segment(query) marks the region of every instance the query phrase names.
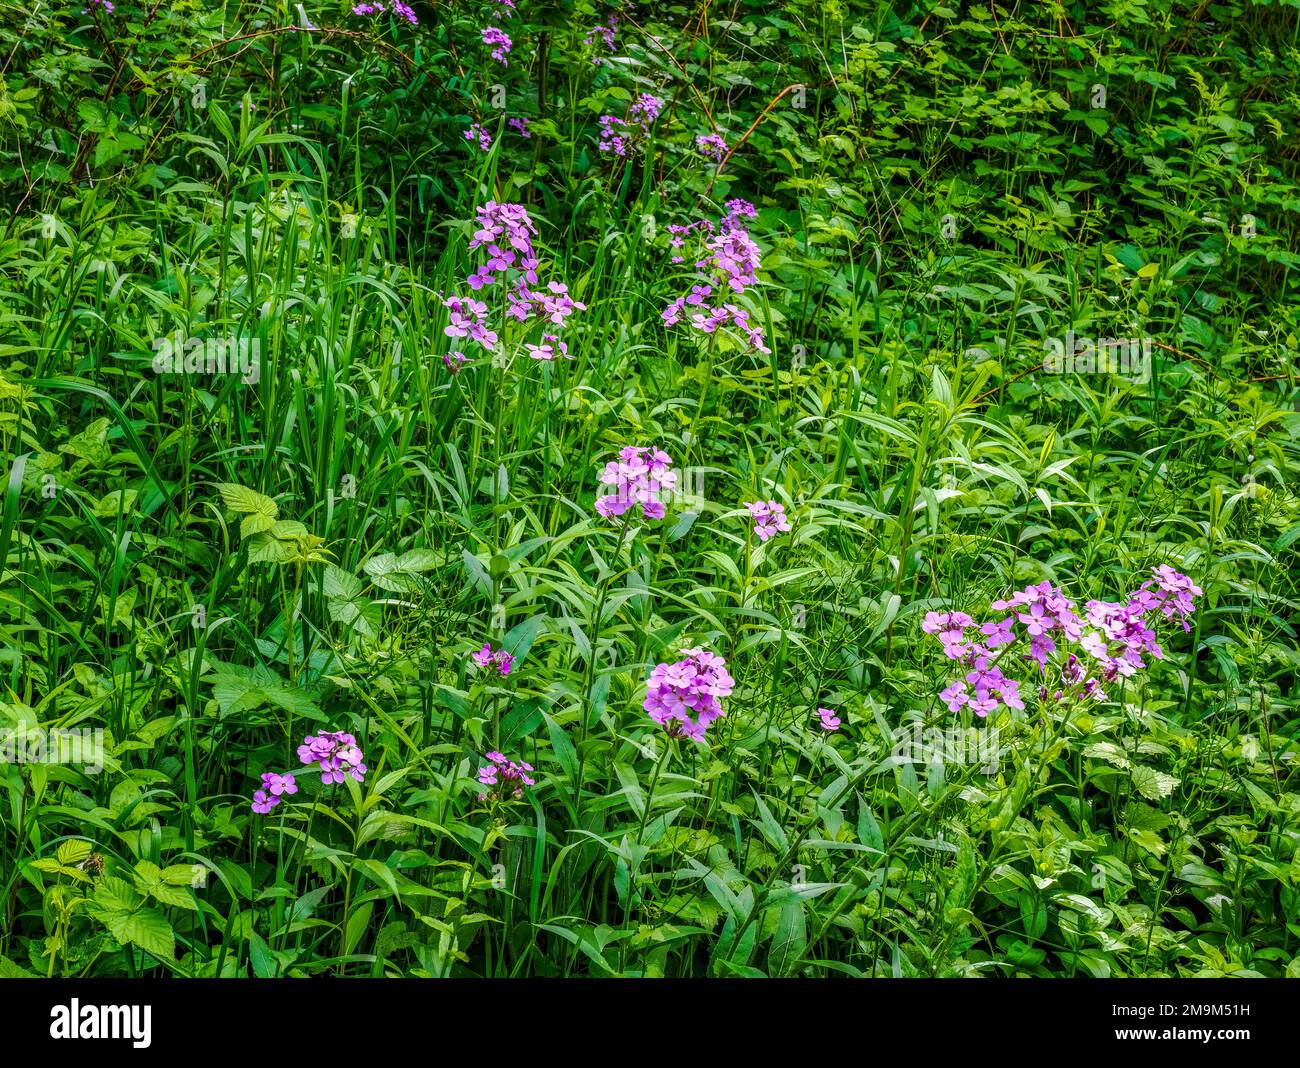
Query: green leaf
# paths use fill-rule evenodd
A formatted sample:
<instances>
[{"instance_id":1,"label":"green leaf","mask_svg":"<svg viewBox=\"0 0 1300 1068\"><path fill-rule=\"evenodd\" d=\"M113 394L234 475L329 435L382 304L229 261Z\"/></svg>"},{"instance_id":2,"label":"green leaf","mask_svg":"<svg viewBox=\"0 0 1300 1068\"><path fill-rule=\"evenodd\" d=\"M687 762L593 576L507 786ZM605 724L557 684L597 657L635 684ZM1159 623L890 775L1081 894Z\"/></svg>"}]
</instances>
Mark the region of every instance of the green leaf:
<instances>
[{"instance_id":1,"label":"green leaf","mask_svg":"<svg viewBox=\"0 0 1300 1068\"><path fill-rule=\"evenodd\" d=\"M250 562L286 563L292 560L295 554L295 547L291 542L282 541L268 531L252 536L246 543L248 550L248 558Z\"/></svg>"},{"instance_id":2,"label":"green leaf","mask_svg":"<svg viewBox=\"0 0 1300 1068\"><path fill-rule=\"evenodd\" d=\"M414 594L421 590L422 584L415 571L425 569L408 567L405 562L406 553L401 559L391 552L379 554L366 561L362 568L376 586L390 592L402 594Z\"/></svg>"},{"instance_id":3,"label":"green leaf","mask_svg":"<svg viewBox=\"0 0 1300 1068\"><path fill-rule=\"evenodd\" d=\"M2 954L0 954L0 979L31 978L38 978L35 974L26 970Z\"/></svg>"},{"instance_id":4,"label":"green leaf","mask_svg":"<svg viewBox=\"0 0 1300 1068\"><path fill-rule=\"evenodd\" d=\"M1145 766L1135 766L1132 770L1132 777L1135 788L1148 800L1157 801L1169 796L1181 781L1175 777Z\"/></svg>"},{"instance_id":5,"label":"green leaf","mask_svg":"<svg viewBox=\"0 0 1300 1068\"><path fill-rule=\"evenodd\" d=\"M249 938L250 961L256 978L274 978L277 974L277 963L266 942L254 931Z\"/></svg>"},{"instance_id":6,"label":"green leaf","mask_svg":"<svg viewBox=\"0 0 1300 1068\"><path fill-rule=\"evenodd\" d=\"M69 840L60 844L56 853L57 860L61 865L73 866L82 862L92 853L92 843L82 840Z\"/></svg>"},{"instance_id":7,"label":"green leaf","mask_svg":"<svg viewBox=\"0 0 1300 1068\"><path fill-rule=\"evenodd\" d=\"M522 661L527 657L532 645L545 626L548 618L544 615L536 615L515 625L502 639L502 647L518 661Z\"/></svg>"},{"instance_id":8,"label":"green leaf","mask_svg":"<svg viewBox=\"0 0 1300 1068\"><path fill-rule=\"evenodd\" d=\"M381 608L363 595L364 585L360 579L335 565L327 563L324 570L324 590L328 603L330 618L349 627L366 637L377 637L382 618Z\"/></svg>"},{"instance_id":9,"label":"green leaf","mask_svg":"<svg viewBox=\"0 0 1300 1068\"><path fill-rule=\"evenodd\" d=\"M161 959L170 962L175 959L175 941L173 929L161 911L151 908L145 908L129 913L117 913L109 917L107 925L114 938L123 945L133 944Z\"/></svg>"},{"instance_id":10,"label":"green leaf","mask_svg":"<svg viewBox=\"0 0 1300 1068\"><path fill-rule=\"evenodd\" d=\"M237 484L221 483L217 488L226 506L233 511L263 517L273 522L278 516L278 506L274 500L254 490Z\"/></svg>"},{"instance_id":11,"label":"green leaf","mask_svg":"<svg viewBox=\"0 0 1300 1068\"><path fill-rule=\"evenodd\" d=\"M418 548L409 550L399 557L397 563L398 567L402 572L409 573L429 571L445 563L445 555L433 549Z\"/></svg>"},{"instance_id":12,"label":"green leaf","mask_svg":"<svg viewBox=\"0 0 1300 1068\"><path fill-rule=\"evenodd\" d=\"M577 774L577 757L576 752L564 728L549 715L544 713L543 718L547 725L552 751L559 762L570 783L576 782Z\"/></svg>"},{"instance_id":13,"label":"green leaf","mask_svg":"<svg viewBox=\"0 0 1300 1068\"><path fill-rule=\"evenodd\" d=\"M122 913L130 912L143 903L143 898L131 884L120 878L113 876L105 876L100 879L91 895L92 902L103 914Z\"/></svg>"},{"instance_id":14,"label":"green leaf","mask_svg":"<svg viewBox=\"0 0 1300 1068\"><path fill-rule=\"evenodd\" d=\"M803 952L806 945L806 924L803 909L803 902L799 896L792 894L787 897L779 907L776 928L769 956L769 974L774 977L785 976Z\"/></svg>"}]
</instances>

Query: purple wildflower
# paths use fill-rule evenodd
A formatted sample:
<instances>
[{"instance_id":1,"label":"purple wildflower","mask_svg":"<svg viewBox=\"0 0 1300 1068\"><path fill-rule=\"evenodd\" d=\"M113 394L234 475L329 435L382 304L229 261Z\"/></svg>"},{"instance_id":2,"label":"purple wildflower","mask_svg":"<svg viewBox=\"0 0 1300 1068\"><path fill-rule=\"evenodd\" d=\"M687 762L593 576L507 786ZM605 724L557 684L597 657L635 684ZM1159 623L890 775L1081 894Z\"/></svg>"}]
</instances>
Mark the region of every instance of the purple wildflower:
<instances>
[{"instance_id":1,"label":"purple wildflower","mask_svg":"<svg viewBox=\"0 0 1300 1068\"><path fill-rule=\"evenodd\" d=\"M558 355L568 359L574 359L568 352L566 343L554 335L547 334L542 337L542 344L526 344L525 347L528 351L529 357L536 360L553 361Z\"/></svg>"},{"instance_id":2,"label":"purple wildflower","mask_svg":"<svg viewBox=\"0 0 1300 1068\"><path fill-rule=\"evenodd\" d=\"M1164 657L1151 618L1156 612L1167 621L1177 621L1187 630L1201 589L1188 577L1163 564L1125 602L1089 601L1081 618L1072 602L1048 581L1033 585L991 604L995 610L1012 612L1003 619L980 624L977 629L985 642L966 638L974 623L966 613L928 613L921 629L938 636L949 659L959 660L974 670L944 689L940 696L953 713L966 706L982 717L998 707L999 700L1011 708L1023 709L1018 682L1005 677L997 667L988 665L994 649L1027 640L1028 650L1023 659L1036 662L1045 675L1049 658L1060 653L1058 670L1063 689L1051 691L1045 683L1039 687L1040 701L1074 699L1105 700L1104 682L1134 675L1146 666L1145 656ZM1070 649L1073 645L1100 667L1099 678L1091 677L1085 659Z\"/></svg>"},{"instance_id":3,"label":"purple wildflower","mask_svg":"<svg viewBox=\"0 0 1300 1068\"><path fill-rule=\"evenodd\" d=\"M280 803L282 795L296 793L298 788L293 774L261 773L261 788L255 791L251 806L253 811L259 814L267 814Z\"/></svg>"},{"instance_id":4,"label":"purple wildflower","mask_svg":"<svg viewBox=\"0 0 1300 1068\"><path fill-rule=\"evenodd\" d=\"M470 655L473 662L481 668L487 668L493 665L502 677L508 676L513 668L514 657L503 649L493 651L490 643L485 643L481 649Z\"/></svg>"},{"instance_id":5,"label":"purple wildflower","mask_svg":"<svg viewBox=\"0 0 1300 1068\"><path fill-rule=\"evenodd\" d=\"M450 322L444 329L445 336L456 338L469 337L488 351L493 351L498 341L498 335L486 327L485 319L488 310L486 303L472 299L453 297L444 299L444 304L449 309Z\"/></svg>"},{"instance_id":6,"label":"purple wildflower","mask_svg":"<svg viewBox=\"0 0 1300 1068\"><path fill-rule=\"evenodd\" d=\"M696 147L701 154L717 162L721 162L727 151L726 141L719 135L715 133L700 135L695 138Z\"/></svg>"},{"instance_id":7,"label":"purple wildflower","mask_svg":"<svg viewBox=\"0 0 1300 1068\"><path fill-rule=\"evenodd\" d=\"M504 66L508 66L507 56L512 47L512 42L509 36L497 27L487 27L481 31L484 44L494 47L490 56Z\"/></svg>"},{"instance_id":8,"label":"purple wildflower","mask_svg":"<svg viewBox=\"0 0 1300 1068\"><path fill-rule=\"evenodd\" d=\"M382 0L366 0L353 6L352 13L359 16L371 16L383 13L386 10ZM405 19L411 25L418 25L418 20L412 8L401 0L393 0L393 14Z\"/></svg>"},{"instance_id":9,"label":"purple wildflower","mask_svg":"<svg viewBox=\"0 0 1300 1068\"><path fill-rule=\"evenodd\" d=\"M573 300L568 293L567 284L551 280L547 287L548 291L532 294L550 322L556 325L563 325L564 321L576 310L586 310L586 304Z\"/></svg>"},{"instance_id":10,"label":"purple wildflower","mask_svg":"<svg viewBox=\"0 0 1300 1068\"><path fill-rule=\"evenodd\" d=\"M600 477L601 484L614 487L614 492L602 492L596 499L595 508L599 515L606 518L620 516L638 504L645 519L662 519L665 514L665 502L659 494L671 494L677 487L678 473L671 469L671 459L667 453L657 448L628 446L620 451L618 459L607 463Z\"/></svg>"},{"instance_id":11,"label":"purple wildflower","mask_svg":"<svg viewBox=\"0 0 1300 1068\"><path fill-rule=\"evenodd\" d=\"M608 17L606 25L592 27L584 38L582 47L593 47L598 39L603 43L605 50L612 52L615 46L615 38L617 26L617 17L612 14ZM599 56L593 56L592 64L598 66L603 65L605 61Z\"/></svg>"},{"instance_id":12,"label":"purple wildflower","mask_svg":"<svg viewBox=\"0 0 1300 1068\"><path fill-rule=\"evenodd\" d=\"M650 677L643 707L654 721L664 726L670 735L685 737L702 742L710 722L726 714L720 699L731 694L735 682L727 671L722 657L701 648L692 648L683 651L684 658L672 664L662 663L655 667Z\"/></svg>"},{"instance_id":13,"label":"purple wildflower","mask_svg":"<svg viewBox=\"0 0 1300 1068\"><path fill-rule=\"evenodd\" d=\"M472 143L477 141L478 147L483 151L489 151L493 145L492 135L479 123L474 123L463 132L464 139Z\"/></svg>"},{"instance_id":14,"label":"purple wildflower","mask_svg":"<svg viewBox=\"0 0 1300 1068\"><path fill-rule=\"evenodd\" d=\"M486 754L488 764L479 768L477 779L481 785L494 788L478 795L480 801L504 799L507 794L511 795L516 799L522 799L524 787L536 785L535 781L528 773L534 770L533 766L525 762L517 762L509 759L499 752L493 751Z\"/></svg>"},{"instance_id":15,"label":"purple wildflower","mask_svg":"<svg viewBox=\"0 0 1300 1068\"><path fill-rule=\"evenodd\" d=\"M321 780L323 784L342 783L348 775L357 782L363 782L367 770L362 753L354 736L346 732L324 732L315 736L308 735L297 751L300 760L304 765L318 764L322 773Z\"/></svg>"},{"instance_id":16,"label":"purple wildflower","mask_svg":"<svg viewBox=\"0 0 1300 1068\"><path fill-rule=\"evenodd\" d=\"M754 521L756 534L763 543L777 533L791 530L791 524L782 504L774 500L760 501L746 502L744 506L749 510Z\"/></svg>"},{"instance_id":17,"label":"purple wildflower","mask_svg":"<svg viewBox=\"0 0 1300 1068\"><path fill-rule=\"evenodd\" d=\"M601 127L598 142L599 149L603 152L610 152L620 157L626 156L627 152L628 140L624 135L615 131L628 125L623 119L610 115L600 116L599 122Z\"/></svg>"},{"instance_id":18,"label":"purple wildflower","mask_svg":"<svg viewBox=\"0 0 1300 1068\"><path fill-rule=\"evenodd\" d=\"M662 112L663 100L651 94L641 93L628 109L626 120L610 114L599 117L600 131L598 146L602 152L608 152L620 157L626 157L629 149L647 137L654 123Z\"/></svg>"},{"instance_id":19,"label":"purple wildflower","mask_svg":"<svg viewBox=\"0 0 1300 1068\"><path fill-rule=\"evenodd\" d=\"M752 322L748 310L714 296L715 304L707 305L698 297L721 291L724 284L735 295L742 294L756 282L760 259L758 247L740 224L740 219L754 215L753 206L746 201L734 200L728 203L729 213L717 227L710 220L700 220L688 225L670 225L671 245L675 249L684 247L686 236L699 229L705 236L701 254L695 266L706 278L706 283L693 285L690 295L676 298L660 313L665 326L672 327L684 321L701 334L709 336L728 323L745 335L750 346L758 352L769 353L762 327ZM687 306L700 306L699 310L687 316ZM683 256L673 255L673 262L681 262Z\"/></svg>"},{"instance_id":20,"label":"purple wildflower","mask_svg":"<svg viewBox=\"0 0 1300 1068\"><path fill-rule=\"evenodd\" d=\"M1189 618L1195 610L1195 598L1202 595L1204 591L1187 576L1166 565L1161 565L1153 569L1153 579L1142 584L1140 591L1130 596L1135 600L1139 600L1144 605L1159 609L1167 620L1178 619L1185 632L1190 632Z\"/></svg>"}]
</instances>

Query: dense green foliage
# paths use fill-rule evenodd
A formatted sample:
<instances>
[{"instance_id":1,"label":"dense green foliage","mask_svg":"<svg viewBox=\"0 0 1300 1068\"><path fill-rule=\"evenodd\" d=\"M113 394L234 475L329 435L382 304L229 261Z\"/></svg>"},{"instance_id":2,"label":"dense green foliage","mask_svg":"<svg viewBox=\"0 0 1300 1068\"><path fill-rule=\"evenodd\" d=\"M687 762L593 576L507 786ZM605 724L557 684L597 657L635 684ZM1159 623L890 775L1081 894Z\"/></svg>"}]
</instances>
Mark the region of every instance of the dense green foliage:
<instances>
[{"instance_id":1,"label":"dense green foliage","mask_svg":"<svg viewBox=\"0 0 1300 1068\"><path fill-rule=\"evenodd\" d=\"M1300 975L1300 562L1300 254L1300 12L1294 2L871 3L866 0L682 0L620 12L613 49L589 34L614 8L524 0L507 20L494 0L415 5L419 26L333 4L117 0L116 7L5 3L0 32L0 490L0 727L11 740L39 730L103 729L103 770L59 760L0 763L0 970L55 975ZM1204 589L1190 631L1164 631L1165 658L1066 715L1037 698L979 721L938 699L954 672L922 618L951 608L989 619L990 601L1047 579L1078 601L1121 598L1167 563ZM585 307L561 329L572 360L494 359L451 341L443 296L466 295L476 208L488 201L523 203L537 226L542 283L558 278ZM731 198L753 201L762 269L741 300L772 350L664 324L661 311L696 280L692 257L674 264L668 227L722 217ZM703 744L669 736L641 710L651 669L701 645L724 656L737 685ZM594 512L601 468L624 445L659 445L695 490L657 522L605 520ZM262 772L296 771L304 733L351 731L369 766L364 782L312 779L265 816L248 807ZM1044 372L1044 351L1067 334L1149 340L1150 376ZM999 765L889 759L917 721L1000 733ZM155 373L160 339L256 339L257 374ZM601 115L623 116L641 92L663 100L663 115L625 157L599 150ZM537 782L519 798L481 801L476 772L491 749L532 764ZM760 543L742 502L783 501L794 529ZM477 669L469 658L485 641L515 656L509 676ZM514 39L506 67L480 39L488 24ZM711 132L730 150L720 165L695 148ZM816 708L838 712L839 731L818 730ZM519 325L502 351L541 332Z\"/></svg>"}]
</instances>

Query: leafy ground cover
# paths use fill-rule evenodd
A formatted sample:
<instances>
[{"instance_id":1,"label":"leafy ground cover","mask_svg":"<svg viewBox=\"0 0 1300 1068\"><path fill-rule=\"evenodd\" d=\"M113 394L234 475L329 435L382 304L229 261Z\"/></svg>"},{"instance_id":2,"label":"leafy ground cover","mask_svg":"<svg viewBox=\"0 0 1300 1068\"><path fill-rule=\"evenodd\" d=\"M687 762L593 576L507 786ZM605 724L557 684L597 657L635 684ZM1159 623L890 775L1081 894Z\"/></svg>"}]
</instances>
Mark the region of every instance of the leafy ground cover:
<instances>
[{"instance_id":1,"label":"leafy ground cover","mask_svg":"<svg viewBox=\"0 0 1300 1068\"><path fill-rule=\"evenodd\" d=\"M6 473L0 527L0 970L49 976L1297 976L1300 972L1297 650L1300 21L1294 2L881 3L814 0L612 4L471 0L436 3L32 2L0 20L0 435Z\"/></svg>"}]
</instances>

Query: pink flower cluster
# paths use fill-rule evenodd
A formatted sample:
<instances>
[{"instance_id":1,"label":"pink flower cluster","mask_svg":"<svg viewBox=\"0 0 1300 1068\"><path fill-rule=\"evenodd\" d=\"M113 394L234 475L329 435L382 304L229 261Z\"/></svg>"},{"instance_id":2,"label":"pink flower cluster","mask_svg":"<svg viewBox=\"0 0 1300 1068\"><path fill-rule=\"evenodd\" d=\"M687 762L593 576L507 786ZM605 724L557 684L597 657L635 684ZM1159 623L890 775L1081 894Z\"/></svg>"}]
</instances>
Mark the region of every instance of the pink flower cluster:
<instances>
[{"instance_id":1,"label":"pink flower cluster","mask_svg":"<svg viewBox=\"0 0 1300 1068\"><path fill-rule=\"evenodd\" d=\"M745 506L750 512L755 524L755 533L763 543L777 533L791 530L791 523L782 504L774 500L746 502Z\"/></svg>"},{"instance_id":2,"label":"pink flower cluster","mask_svg":"<svg viewBox=\"0 0 1300 1068\"><path fill-rule=\"evenodd\" d=\"M702 218L690 224L670 224L667 229L671 235L670 245L674 250L683 248L687 237L696 230L712 236L719 232L724 232L739 227L742 219L756 218L757 212L753 204L740 198L734 198L726 202L727 213L716 226L709 218ZM683 263L684 256L675 253L671 258L672 263Z\"/></svg>"},{"instance_id":3,"label":"pink flower cluster","mask_svg":"<svg viewBox=\"0 0 1300 1068\"><path fill-rule=\"evenodd\" d=\"M525 299L531 299L540 310L540 314L554 325L563 325L564 321L577 310L586 310L586 304L573 300L565 283L554 281L548 283L546 292L535 291L523 295Z\"/></svg>"},{"instance_id":4,"label":"pink flower cluster","mask_svg":"<svg viewBox=\"0 0 1300 1068\"><path fill-rule=\"evenodd\" d=\"M359 16L376 15L382 13L385 9L382 0L368 0L368 2L359 3L352 8L352 13ZM392 9L394 14L404 19L411 25L418 25L418 19L412 8L401 0L393 0Z\"/></svg>"},{"instance_id":5,"label":"pink flower cluster","mask_svg":"<svg viewBox=\"0 0 1300 1068\"><path fill-rule=\"evenodd\" d=\"M297 751L300 761L305 765L318 764L321 771L322 784L342 783L347 776L361 783L367 770L363 756L354 736L345 732L325 732L317 736L307 735ZM277 806L284 795L291 795L299 792L295 777L291 772L282 774L266 772L261 774L262 787L254 792L251 808L257 814L267 814Z\"/></svg>"},{"instance_id":6,"label":"pink flower cluster","mask_svg":"<svg viewBox=\"0 0 1300 1068\"><path fill-rule=\"evenodd\" d=\"M763 329L750 321L749 312L742 307L713 296L725 285L735 295L739 295L756 282L760 259L758 247L740 224L740 219L757 214L752 204L738 199L727 202L728 213L716 228L708 219L684 226L670 225L672 248L684 246L686 236L698 229L707 235L696 268L707 276L707 282L693 285L689 293L670 302L661 314L665 326L671 328L685 321L695 330L707 336L729 323L746 336L749 345L758 352L769 353ZM680 262L681 257L673 256L674 262Z\"/></svg>"},{"instance_id":7,"label":"pink flower cluster","mask_svg":"<svg viewBox=\"0 0 1300 1068\"><path fill-rule=\"evenodd\" d=\"M479 123L474 123L463 132L464 139L472 143L476 142L480 150L485 152L490 151L493 145L493 139L490 133Z\"/></svg>"},{"instance_id":8,"label":"pink flower cluster","mask_svg":"<svg viewBox=\"0 0 1300 1068\"><path fill-rule=\"evenodd\" d=\"M618 22L616 15L610 14L606 25L592 27L582 41L583 47L594 47L598 39L602 42L606 51L613 52L615 45L615 39ZM591 63L597 66L603 65L605 61L599 56L593 56Z\"/></svg>"},{"instance_id":9,"label":"pink flower cluster","mask_svg":"<svg viewBox=\"0 0 1300 1068\"><path fill-rule=\"evenodd\" d=\"M257 814L267 814L279 804L283 794L295 794L299 790L292 774L261 773L262 787L254 792L251 808Z\"/></svg>"},{"instance_id":10,"label":"pink flower cluster","mask_svg":"<svg viewBox=\"0 0 1300 1068\"><path fill-rule=\"evenodd\" d=\"M625 157L630 149L650 134L650 130L662 111L663 101L649 93L641 93L629 108L626 119L611 115L600 116L600 134L597 147L603 152L608 152L620 157Z\"/></svg>"},{"instance_id":11,"label":"pink flower cluster","mask_svg":"<svg viewBox=\"0 0 1300 1068\"><path fill-rule=\"evenodd\" d=\"M503 649L493 651L490 643L485 643L481 649L470 655L473 662L481 668L495 667L502 677L508 676L513 668L514 657Z\"/></svg>"},{"instance_id":12,"label":"pink flower cluster","mask_svg":"<svg viewBox=\"0 0 1300 1068\"><path fill-rule=\"evenodd\" d=\"M306 736L303 744L298 747L297 753L303 765L318 764L322 773L321 780L323 784L342 783L347 776L358 782L363 782L367 770L362 753L354 736L346 732L325 732L316 736Z\"/></svg>"},{"instance_id":13,"label":"pink flower cluster","mask_svg":"<svg viewBox=\"0 0 1300 1068\"><path fill-rule=\"evenodd\" d=\"M695 143L698 151L703 155L717 162L721 162L727 151L726 141L719 135L714 132L706 135L700 135L695 138Z\"/></svg>"},{"instance_id":14,"label":"pink flower cluster","mask_svg":"<svg viewBox=\"0 0 1300 1068\"><path fill-rule=\"evenodd\" d=\"M527 211L522 205L490 201L477 209L477 227L469 244L470 251L485 249L487 259L465 281L476 293L502 279L507 286L505 315L522 323L534 314L557 326L562 325L577 311L585 310L586 305L574 299L565 283L551 280L544 289L536 289L538 260L533 241L537 231ZM444 332L450 337L469 336L489 350L494 348L500 338L486 326L487 304L473 299L450 298L444 302L451 311L451 322ZM527 345L533 359L553 359L557 353L568 357L567 347L552 334L547 334L540 345Z\"/></svg>"},{"instance_id":15,"label":"pink flower cluster","mask_svg":"<svg viewBox=\"0 0 1300 1068\"><path fill-rule=\"evenodd\" d=\"M443 299L450 314L450 322L444 329L444 334L449 337L458 338L469 337L489 352L494 350L498 340L497 333L489 329L486 323L488 309L486 303L478 300L453 297Z\"/></svg>"},{"instance_id":16,"label":"pink flower cluster","mask_svg":"<svg viewBox=\"0 0 1300 1068\"><path fill-rule=\"evenodd\" d=\"M644 131L648 131L661 113L663 105L662 99L647 93L641 93L629 108L628 115L629 121L638 123Z\"/></svg>"},{"instance_id":17,"label":"pink flower cluster","mask_svg":"<svg viewBox=\"0 0 1300 1068\"><path fill-rule=\"evenodd\" d=\"M998 708L999 700L1010 708L1023 709L1024 705L1019 693L1020 683L1003 675L997 666L989 666L985 657L979 657L973 671L966 674L965 679L955 681L940 694L941 699L947 704L950 711L955 712L968 705L977 716L984 717Z\"/></svg>"},{"instance_id":18,"label":"pink flower cluster","mask_svg":"<svg viewBox=\"0 0 1300 1068\"><path fill-rule=\"evenodd\" d=\"M555 335L544 334L540 344L524 344L531 359L547 361L552 361L559 355L567 359L573 359L568 350L566 343Z\"/></svg>"},{"instance_id":19,"label":"pink flower cluster","mask_svg":"<svg viewBox=\"0 0 1300 1068\"><path fill-rule=\"evenodd\" d=\"M501 799L508 793L516 799L522 799L524 787L536 785L535 781L528 773L534 770L533 766L525 762L518 762L508 759L502 753L494 751L485 754L489 763L478 770L478 783L495 789L482 792L477 796L480 801L486 801L490 798Z\"/></svg>"},{"instance_id":20,"label":"pink flower cluster","mask_svg":"<svg viewBox=\"0 0 1300 1068\"><path fill-rule=\"evenodd\" d=\"M508 66L507 56L512 48L511 38L500 29L496 27L488 27L481 31L482 39L485 45L492 46L491 57L496 60L504 66Z\"/></svg>"},{"instance_id":21,"label":"pink flower cluster","mask_svg":"<svg viewBox=\"0 0 1300 1068\"><path fill-rule=\"evenodd\" d=\"M533 241L537 231L524 205L490 201L477 208L477 228L468 246L470 252L486 246L489 259L466 280L475 291L495 282L495 276L513 269L518 270L530 284L537 284L536 268L538 263Z\"/></svg>"},{"instance_id":22,"label":"pink flower cluster","mask_svg":"<svg viewBox=\"0 0 1300 1068\"><path fill-rule=\"evenodd\" d=\"M1133 675L1147 666L1143 656L1164 657L1149 617L1158 611L1166 621L1177 620L1187 630L1201 589L1187 577L1164 564L1123 602L1088 601L1083 618L1076 611L1074 603L1048 581L1030 586L992 604L993 609L1011 612L1004 618L975 625L971 616L962 612L927 612L921 630L939 638L946 656L971 668L963 680L955 681L940 694L952 712L967 707L981 717L997 709L999 701L1011 708L1023 709L1018 682L1003 675L996 663L994 650L1024 641L1027 647L1021 659L1038 662L1040 674L1046 674L1048 657L1061 650L1057 642L1073 643L1095 663L1099 677L1091 677L1083 659L1067 651L1058 673L1065 690L1056 689L1052 697L1061 701L1066 694L1100 700L1106 696L1101 683ZM1039 691L1040 699L1047 700L1050 689L1044 684Z\"/></svg>"},{"instance_id":23,"label":"pink flower cluster","mask_svg":"<svg viewBox=\"0 0 1300 1068\"><path fill-rule=\"evenodd\" d=\"M760 252L747 231L737 226L723 231L709 241L706 246L710 254L699 266L706 267L716 276L725 282L735 293L740 294L757 281L756 273L760 263Z\"/></svg>"},{"instance_id":24,"label":"pink flower cluster","mask_svg":"<svg viewBox=\"0 0 1300 1068\"><path fill-rule=\"evenodd\" d=\"M1190 632L1189 617L1195 612L1195 598L1203 594L1202 589L1193 583L1189 577L1178 572L1166 564L1153 568L1153 579L1146 582L1130 596L1133 605L1144 612L1158 609L1168 621L1177 619L1185 632Z\"/></svg>"},{"instance_id":25,"label":"pink flower cluster","mask_svg":"<svg viewBox=\"0 0 1300 1068\"><path fill-rule=\"evenodd\" d=\"M734 686L734 680L727 671L724 658L701 648L683 650L683 659L671 664L661 663L655 667L649 679L644 709L656 723L664 726L670 735L686 737L696 741L703 741L709 724L725 714L720 699L730 695Z\"/></svg>"},{"instance_id":26,"label":"pink flower cluster","mask_svg":"<svg viewBox=\"0 0 1300 1068\"><path fill-rule=\"evenodd\" d=\"M826 708L818 708L816 711L819 721L819 725L822 730L827 733L831 733L837 731L841 725L841 719L837 716L833 710Z\"/></svg>"},{"instance_id":27,"label":"pink flower cluster","mask_svg":"<svg viewBox=\"0 0 1300 1068\"><path fill-rule=\"evenodd\" d=\"M661 519L665 514L665 500L659 495L672 493L677 487L678 473L671 468L671 459L667 453L657 448L628 446L621 450L617 459L607 463L600 477L601 484L614 487L613 492L603 492L598 495L595 504L596 511L604 518L620 516L638 504L645 519Z\"/></svg>"},{"instance_id":28,"label":"pink flower cluster","mask_svg":"<svg viewBox=\"0 0 1300 1068\"><path fill-rule=\"evenodd\" d=\"M516 129L524 139L531 139L532 135L530 129L531 120L526 117L512 117L507 120L507 125L511 128Z\"/></svg>"},{"instance_id":29,"label":"pink flower cluster","mask_svg":"<svg viewBox=\"0 0 1300 1068\"><path fill-rule=\"evenodd\" d=\"M1155 633L1147 624L1145 613L1155 607L1140 599L1145 591L1138 590L1129 603L1090 601L1087 606L1086 619L1091 628L1080 638L1080 646L1100 664L1107 679L1130 677L1145 667L1144 652L1158 659L1164 658Z\"/></svg>"},{"instance_id":30,"label":"pink flower cluster","mask_svg":"<svg viewBox=\"0 0 1300 1068\"><path fill-rule=\"evenodd\" d=\"M620 157L627 156L628 138L618 132L620 128L624 128L628 125L624 119L611 115L604 115L599 118L600 130L598 141L598 148L603 152L609 152Z\"/></svg>"},{"instance_id":31,"label":"pink flower cluster","mask_svg":"<svg viewBox=\"0 0 1300 1068\"><path fill-rule=\"evenodd\" d=\"M690 315L690 325L702 334L710 335L729 322L733 323L737 329L745 334L749 343L755 350L767 354L770 350L765 343L765 337L762 328L751 323L747 310L733 303L724 303ZM686 317L685 310L691 299L679 297L668 306L661 316L666 326L671 327L676 325ZM699 287L693 287L693 296ZM706 293L712 290L705 286Z\"/></svg>"}]
</instances>

